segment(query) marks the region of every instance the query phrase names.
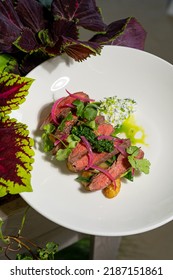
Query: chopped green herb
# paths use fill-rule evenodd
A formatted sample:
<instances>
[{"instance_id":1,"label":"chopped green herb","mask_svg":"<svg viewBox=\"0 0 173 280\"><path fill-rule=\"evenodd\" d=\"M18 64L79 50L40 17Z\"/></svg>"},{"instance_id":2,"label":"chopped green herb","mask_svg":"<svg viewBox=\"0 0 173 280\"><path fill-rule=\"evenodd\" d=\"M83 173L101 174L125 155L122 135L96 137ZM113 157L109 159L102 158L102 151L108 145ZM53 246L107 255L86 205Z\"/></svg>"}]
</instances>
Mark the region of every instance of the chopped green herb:
<instances>
[{"instance_id":1,"label":"chopped green herb","mask_svg":"<svg viewBox=\"0 0 173 280\"><path fill-rule=\"evenodd\" d=\"M98 152L112 152L114 148L113 141L102 139L104 140L98 140L96 135L95 134L92 130L92 129L84 125L80 125L72 128L72 133L79 137L83 136L88 140L91 145L93 149L94 150Z\"/></svg>"}]
</instances>

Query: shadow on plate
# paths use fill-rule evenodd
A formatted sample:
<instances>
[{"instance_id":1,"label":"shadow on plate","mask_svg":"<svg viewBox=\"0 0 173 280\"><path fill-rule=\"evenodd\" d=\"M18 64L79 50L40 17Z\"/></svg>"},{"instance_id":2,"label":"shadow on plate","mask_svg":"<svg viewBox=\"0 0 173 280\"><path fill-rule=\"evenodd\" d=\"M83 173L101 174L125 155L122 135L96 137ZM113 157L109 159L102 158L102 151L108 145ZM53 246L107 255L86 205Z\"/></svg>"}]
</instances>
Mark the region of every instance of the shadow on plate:
<instances>
[{"instance_id":1,"label":"shadow on plate","mask_svg":"<svg viewBox=\"0 0 173 280\"><path fill-rule=\"evenodd\" d=\"M55 69L59 67L59 65L63 63L64 65L65 63L65 65L70 67L74 62L74 60L66 55L67 54L61 54L63 55L59 56L46 60L46 62L42 64L43 69L45 69L48 73L52 73Z\"/></svg>"}]
</instances>

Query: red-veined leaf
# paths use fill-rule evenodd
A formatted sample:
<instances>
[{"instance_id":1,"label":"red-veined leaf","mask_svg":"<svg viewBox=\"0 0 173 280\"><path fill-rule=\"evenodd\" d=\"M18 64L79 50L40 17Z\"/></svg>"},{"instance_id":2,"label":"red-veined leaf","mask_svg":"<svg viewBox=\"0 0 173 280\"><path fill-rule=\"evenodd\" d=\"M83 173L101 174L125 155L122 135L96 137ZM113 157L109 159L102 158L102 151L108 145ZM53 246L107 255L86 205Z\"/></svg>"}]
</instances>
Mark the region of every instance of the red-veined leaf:
<instances>
[{"instance_id":1,"label":"red-veined leaf","mask_svg":"<svg viewBox=\"0 0 173 280\"><path fill-rule=\"evenodd\" d=\"M13 194L17 194L23 192L27 192L32 191L31 180L31 176L30 172L32 169L32 167L34 152L32 148L34 143L32 139L28 135L28 131L26 125L19 123L14 119L10 120L7 116L0 120L0 198L8 194L8 193Z\"/></svg>"},{"instance_id":2,"label":"red-veined leaf","mask_svg":"<svg viewBox=\"0 0 173 280\"><path fill-rule=\"evenodd\" d=\"M30 78L26 77L22 77L11 73L3 72L4 73L0 73L0 117L1 117L12 112L10 111L18 108L20 104L24 102L25 98L28 93L29 88L34 80Z\"/></svg>"}]
</instances>

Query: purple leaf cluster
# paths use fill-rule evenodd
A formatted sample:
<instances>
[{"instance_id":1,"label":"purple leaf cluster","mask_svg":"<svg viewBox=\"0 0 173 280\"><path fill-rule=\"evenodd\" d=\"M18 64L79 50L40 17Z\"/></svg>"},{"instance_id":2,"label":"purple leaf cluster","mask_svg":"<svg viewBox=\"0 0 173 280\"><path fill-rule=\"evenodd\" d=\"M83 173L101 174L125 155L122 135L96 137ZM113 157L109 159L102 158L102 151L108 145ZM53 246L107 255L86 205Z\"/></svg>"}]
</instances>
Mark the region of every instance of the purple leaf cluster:
<instances>
[{"instance_id":1,"label":"purple leaf cluster","mask_svg":"<svg viewBox=\"0 0 173 280\"><path fill-rule=\"evenodd\" d=\"M140 24L135 18L131 17L112 22L108 25L104 23L100 10L97 6L95 0L53 0L50 9L45 7L38 0L8 0L4 1L0 0L0 54L11 54L17 60L21 75L25 75L36 66L50 57L60 55L65 52L77 61L81 61L92 55L100 54L101 48L105 45L120 45L143 49L146 37L146 33ZM94 35L87 41L81 41L79 37L79 29L80 27L93 31Z\"/></svg>"}]
</instances>

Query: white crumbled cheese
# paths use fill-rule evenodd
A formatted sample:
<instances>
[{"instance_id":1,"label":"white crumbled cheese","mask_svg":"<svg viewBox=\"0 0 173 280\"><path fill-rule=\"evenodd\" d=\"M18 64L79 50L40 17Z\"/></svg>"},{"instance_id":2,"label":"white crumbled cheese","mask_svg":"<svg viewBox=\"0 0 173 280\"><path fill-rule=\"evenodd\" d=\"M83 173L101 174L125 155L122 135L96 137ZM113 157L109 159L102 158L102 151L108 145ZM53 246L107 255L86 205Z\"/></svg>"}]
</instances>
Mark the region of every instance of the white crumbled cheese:
<instances>
[{"instance_id":1,"label":"white crumbled cheese","mask_svg":"<svg viewBox=\"0 0 173 280\"><path fill-rule=\"evenodd\" d=\"M114 97L109 97L104 99L104 101L101 101L101 103L98 110L98 114L104 116L106 121L113 125L114 127L117 126L119 127L124 121L126 119L132 114L135 112L137 103L133 99L127 98L123 99L119 99L117 96L112 96Z\"/></svg>"}]
</instances>

